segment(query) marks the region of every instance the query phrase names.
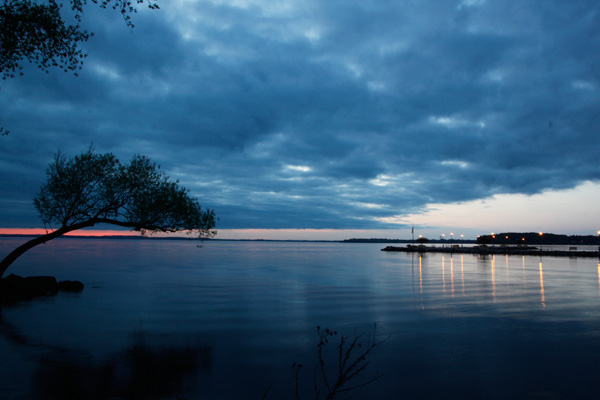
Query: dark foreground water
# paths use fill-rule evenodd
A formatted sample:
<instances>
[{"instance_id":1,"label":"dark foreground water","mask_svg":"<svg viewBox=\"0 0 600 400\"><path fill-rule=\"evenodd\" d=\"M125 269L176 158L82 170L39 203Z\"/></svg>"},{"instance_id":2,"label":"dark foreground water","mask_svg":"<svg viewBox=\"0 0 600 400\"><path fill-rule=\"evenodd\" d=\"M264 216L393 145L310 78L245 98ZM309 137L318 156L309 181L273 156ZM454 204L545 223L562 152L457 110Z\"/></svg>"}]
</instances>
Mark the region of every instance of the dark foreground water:
<instances>
[{"instance_id":1,"label":"dark foreground water","mask_svg":"<svg viewBox=\"0 0 600 400\"><path fill-rule=\"evenodd\" d=\"M293 399L295 394L294 361L304 364L298 376L300 399L314 399L315 382L320 385L317 352L317 326L333 329L352 338L360 334L365 347L373 337L373 323L377 323L375 339L385 341L366 357L370 364L353 383L359 384L382 372L381 379L348 394L357 399L593 399L600 398L600 269L599 260L501 256L482 258L466 255L381 253L382 245L325 243L209 242L199 249L194 241L154 241L59 239L32 250L7 271L22 275L55 275L59 280L78 279L87 284L83 293L59 295L0 309L0 399L261 399L268 389L267 399ZM329 373L336 373L338 335L325 347L324 360ZM0 255L18 245L19 239L4 238L0 240Z\"/></svg>"}]
</instances>

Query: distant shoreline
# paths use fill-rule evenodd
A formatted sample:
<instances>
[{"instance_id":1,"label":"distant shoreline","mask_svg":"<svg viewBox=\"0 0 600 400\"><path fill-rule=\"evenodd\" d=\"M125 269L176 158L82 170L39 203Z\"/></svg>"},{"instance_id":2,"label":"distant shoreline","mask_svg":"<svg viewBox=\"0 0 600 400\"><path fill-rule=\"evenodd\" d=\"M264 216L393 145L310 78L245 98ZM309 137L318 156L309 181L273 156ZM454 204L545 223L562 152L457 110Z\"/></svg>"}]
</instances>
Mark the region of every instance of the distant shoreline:
<instances>
[{"instance_id":1,"label":"distant shoreline","mask_svg":"<svg viewBox=\"0 0 600 400\"><path fill-rule=\"evenodd\" d=\"M251 242L314 242L337 243L344 242L341 240L313 240L291 239L232 239L210 238L186 237L163 237L136 235L106 235L102 236L84 235L64 235L52 240L65 239L100 239L133 240L146 240L191 241L228 241ZM0 234L0 238L10 237L27 238L33 238L41 235L29 234Z\"/></svg>"},{"instance_id":2,"label":"distant shoreline","mask_svg":"<svg viewBox=\"0 0 600 400\"><path fill-rule=\"evenodd\" d=\"M65 235L56 239L70 238L75 239L100 239L123 240L136 240L207 241L251 242L312 243L356 243L391 244L395 243L408 244L417 244L419 240L403 239L373 238L355 238L339 240L309 239L233 239L188 237L182 236L170 237L166 236L138 235ZM593 235L567 235L547 233L527 232L523 233L511 232L492 235L482 235L489 239L488 245L513 245L517 244L524 245L589 245L600 246L600 237ZM477 244L477 240L453 239L428 239L426 243L433 244L457 245L464 244ZM33 238L41 235L32 234L0 234L0 238L14 237L19 238Z\"/></svg>"}]
</instances>

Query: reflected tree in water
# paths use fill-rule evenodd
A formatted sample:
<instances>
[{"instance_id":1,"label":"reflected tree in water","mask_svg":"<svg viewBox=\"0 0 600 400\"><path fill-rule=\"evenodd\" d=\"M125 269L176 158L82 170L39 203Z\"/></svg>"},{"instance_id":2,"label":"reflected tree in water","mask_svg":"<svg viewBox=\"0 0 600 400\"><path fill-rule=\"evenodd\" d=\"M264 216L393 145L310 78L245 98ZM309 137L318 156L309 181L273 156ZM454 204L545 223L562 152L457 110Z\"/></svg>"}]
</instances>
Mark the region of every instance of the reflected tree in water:
<instances>
[{"instance_id":1,"label":"reflected tree in water","mask_svg":"<svg viewBox=\"0 0 600 400\"><path fill-rule=\"evenodd\" d=\"M108 399L149 400L185 398L185 379L193 379L196 373L210 370L212 363L212 351L210 347L198 346L151 346L143 341L143 335L136 333L134 342L124 353L116 355L101 363L94 363L89 356L78 354L72 351L55 354L51 357L43 357L39 362L39 366L34 378L34 386L39 398L73 400L79 399L100 400Z\"/></svg>"},{"instance_id":2,"label":"reflected tree in water","mask_svg":"<svg viewBox=\"0 0 600 400\"><path fill-rule=\"evenodd\" d=\"M46 400L104 400L108 399L135 400L184 399L187 379L193 380L198 373L210 371L213 363L213 352L210 346L196 344L193 338L186 338L186 345L177 345L178 341L174 338L164 338L158 343L149 343L144 332L137 332L132 335L132 343L122 352L96 361L89 352L35 342L20 332L14 325L3 319L0 311L0 334L6 339L20 347L32 349L32 354L37 365L31 386L35 398Z\"/></svg>"}]
</instances>

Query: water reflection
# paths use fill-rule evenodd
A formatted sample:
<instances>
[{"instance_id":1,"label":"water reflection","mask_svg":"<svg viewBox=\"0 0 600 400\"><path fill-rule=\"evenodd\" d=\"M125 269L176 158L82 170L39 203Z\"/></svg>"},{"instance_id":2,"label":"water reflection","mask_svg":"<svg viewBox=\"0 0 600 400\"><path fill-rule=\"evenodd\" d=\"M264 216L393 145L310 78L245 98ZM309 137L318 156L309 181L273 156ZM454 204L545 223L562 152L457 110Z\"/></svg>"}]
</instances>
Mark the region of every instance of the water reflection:
<instances>
[{"instance_id":1,"label":"water reflection","mask_svg":"<svg viewBox=\"0 0 600 400\"><path fill-rule=\"evenodd\" d=\"M446 292L446 287L445 270L445 257L442 253L442 274L443 290L444 295Z\"/></svg>"},{"instance_id":2,"label":"water reflection","mask_svg":"<svg viewBox=\"0 0 600 400\"><path fill-rule=\"evenodd\" d=\"M468 304L472 308L483 302L488 302L501 305L503 310L524 311L534 305L549 308L549 296L553 298L552 306L562 309L590 303L590 282L594 282L593 292L596 299L600 293L600 262L593 261L593 269L581 267L585 265L590 265L588 259L576 262L572 259L552 257L538 257L499 255L476 256L460 255L460 268L458 264L459 255L447 254L429 255L426 262L419 261L419 295L423 304L422 309L447 308L451 306L441 303L448 299L455 299L452 307ZM436 264L438 267L433 270L428 267ZM499 257L503 258L502 268ZM588 280L593 273L592 281ZM415 292L417 292L415 277Z\"/></svg>"},{"instance_id":3,"label":"water reflection","mask_svg":"<svg viewBox=\"0 0 600 400\"><path fill-rule=\"evenodd\" d=\"M509 270L509 256L507 255L505 255L505 261L506 271L507 287L511 286L510 285Z\"/></svg>"},{"instance_id":4,"label":"water reflection","mask_svg":"<svg viewBox=\"0 0 600 400\"><path fill-rule=\"evenodd\" d=\"M385 377L368 388L368 395L353 398L478 399L596 398L600 353L600 264L595 259L571 260L545 256L541 266L538 256L508 256L503 269L500 259L460 254L460 277L457 254L390 254L373 245L215 242L204 246L200 255L196 247L177 242L118 242L100 258L90 257L104 242L67 239L52 244L64 249L54 257L45 246L24 274L39 274L47 264L57 265L62 276L90 283L78 298L60 296L18 308L4 309L4 317L19 328L0 322L0 349L4 358L0 366L0 397L15 400L115 397L128 400L136 390L139 398L182 398L211 400L225 398L260 398L268 386L275 384L267 399L293 398L293 375L289 367L293 361L303 362L307 399L313 391L314 326L326 323L349 332L375 321L392 337L372 359L372 367L385 373ZM121 260L131 256L131 265Z\"/></svg>"},{"instance_id":5,"label":"water reflection","mask_svg":"<svg viewBox=\"0 0 600 400\"><path fill-rule=\"evenodd\" d=\"M20 348L26 348L35 365L31 385L32 394L39 400L78 400L82 399L99 400L118 398L134 400L151 400L169 398L185 394L184 382L201 371L209 371L212 366L212 349L208 346L195 344L188 337L182 345L180 340L161 338L157 341L149 338L147 333L139 331L131 335L131 343L124 351L95 360L90 352L36 342L19 332L17 328L2 318L0 308L0 335Z\"/></svg>"},{"instance_id":6,"label":"water reflection","mask_svg":"<svg viewBox=\"0 0 600 400\"><path fill-rule=\"evenodd\" d=\"M464 297L465 293L465 288L464 269L464 256L465 255L461 254L461 272L462 290L462 294Z\"/></svg>"},{"instance_id":7,"label":"water reflection","mask_svg":"<svg viewBox=\"0 0 600 400\"><path fill-rule=\"evenodd\" d=\"M524 290L528 289L527 288L526 272L525 263L525 256L522 256L522 270L523 276Z\"/></svg>"},{"instance_id":8,"label":"water reflection","mask_svg":"<svg viewBox=\"0 0 600 400\"><path fill-rule=\"evenodd\" d=\"M495 271L495 255L492 255L491 260L491 269L492 289L492 294L494 303L496 303L496 290Z\"/></svg>"},{"instance_id":9,"label":"water reflection","mask_svg":"<svg viewBox=\"0 0 600 400\"><path fill-rule=\"evenodd\" d=\"M540 258L539 266L540 286L540 291L541 303L544 308L546 307L545 292L544 288L543 271L543 267L541 257Z\"/></svg>"},{"instance_id":10,"label":"water reflection","mask_svg":"<svg viewBox=\"0 0 600 400\"><path fill-rule=\"evenodd\" d=\"M419 282L419 295L420 299L421 309L424 310L423 288L423 258L422 254L419 254L418 257ZM414 280L414 252L411 257L412 257L413 267L413 278L412 282L413 292L414 294L414 285L415 287Z\"/></svg>"},{"instance_id":11,"label":"water reflection","mask_svg":"<svg viewBox=\"0 0 600 400\"><path fill-rule=\"evenodd\" d=\"M454 287L454 281L453 262L453 258L451 253L450 258L450 266L451 284L451 294L453 298L455 296Z\"/></svg>"},{"instance_id":12,"label":"water reflection","mask_svg":"<svg viewBox=\"0 0 600 400\"><path fill-rule=\"evenodd\" d=\"M420 291L421 297L423 294L423 283L422 264L422 257L423 256L419 255L419 269L420 287ZM599 270L600 272L600 269Z\"/></svg>"}]
</instances>

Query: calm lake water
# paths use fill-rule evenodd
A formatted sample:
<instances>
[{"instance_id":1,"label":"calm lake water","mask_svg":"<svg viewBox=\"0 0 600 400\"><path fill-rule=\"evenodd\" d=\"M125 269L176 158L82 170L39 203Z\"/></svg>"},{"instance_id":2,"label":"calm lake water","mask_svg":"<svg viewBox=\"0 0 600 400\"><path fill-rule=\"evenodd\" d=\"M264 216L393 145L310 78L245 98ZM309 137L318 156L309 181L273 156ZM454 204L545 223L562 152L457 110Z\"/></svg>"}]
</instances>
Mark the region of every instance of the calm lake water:
<instances>
[{"instance_id":1,"label":"calm lake water","mask_svg":"<svg viewBox=\"0 0 600 400\"><path fill-rule=\"evenodd\" d=\"M381 252L382 244L239 242L207 242L199 249L195 241L82 239L62 238L35 248L16 262L7 273L56 276L58 280L77 279L85 283L85 290L77 294L63 294L0 309L0 399L160 399L171 398L204 399L261 399L268 389L267 399L293 399L295 390L293 362L304 364L298 376L300 398L313 399L317 364L318 326L338 331L351 338L358 334L365 345L374 337L381 342L367 358L369 365L353 383L359 384L382 372L381 379L348 394L357 399L598 399L600 381L600 265L596 259L506 256L481 258L473 255L411 254ZM324 362L336 372L338 335L325 347ZM23 239L1 238L0 256L15 247Z\"/></svg>"}]
</instances>

